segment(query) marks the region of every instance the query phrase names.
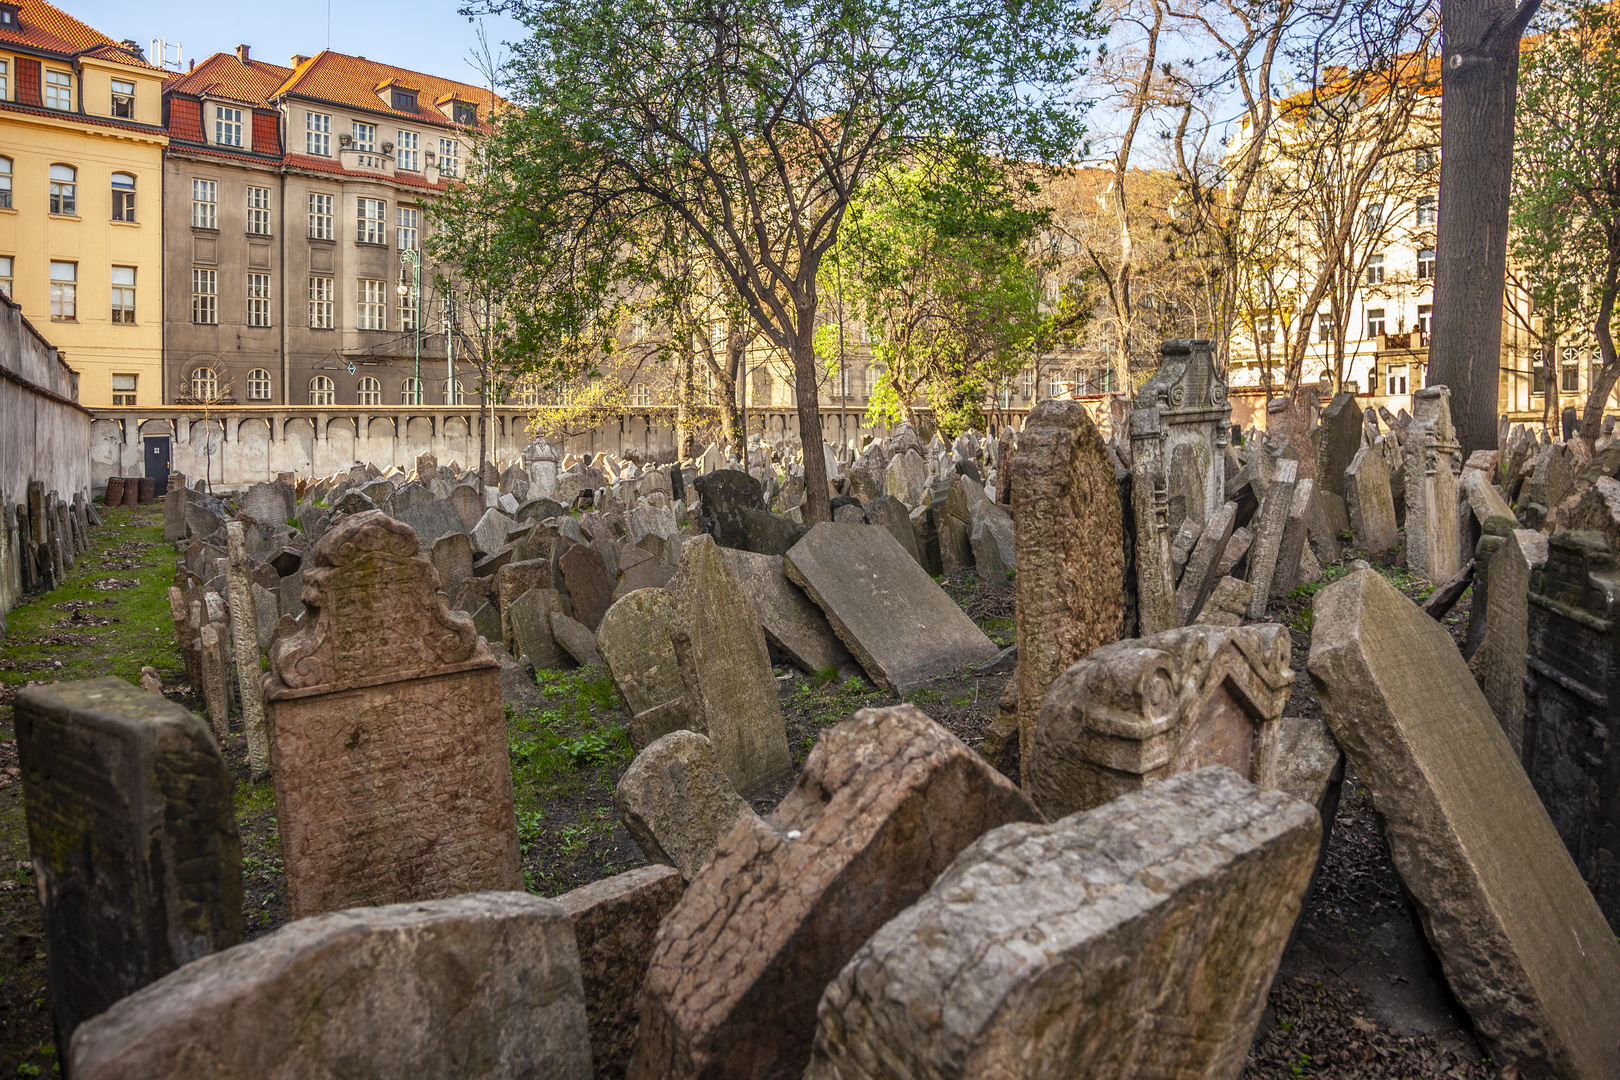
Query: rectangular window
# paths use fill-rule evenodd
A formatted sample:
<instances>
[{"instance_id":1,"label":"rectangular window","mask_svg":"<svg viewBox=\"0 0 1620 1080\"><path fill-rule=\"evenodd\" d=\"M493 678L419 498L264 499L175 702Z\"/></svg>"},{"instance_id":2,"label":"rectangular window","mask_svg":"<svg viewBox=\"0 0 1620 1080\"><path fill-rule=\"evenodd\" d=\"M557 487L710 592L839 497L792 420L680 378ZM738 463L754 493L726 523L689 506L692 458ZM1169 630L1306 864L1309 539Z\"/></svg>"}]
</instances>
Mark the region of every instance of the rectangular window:
<instances>
[{"instance_id":1,"label":"rectangular window","mask_svg":"<svg viewBox=\"0 0 1620 1080\"><path fill-rule=\"evenodd\" d=\"M1431 249L1423 249L1418 252L1417 259L1417 277L1421 280L1433 279L1435 269L1435 251Z\"/></svg>"},{"instance_id":2,"label":"rectangular window","mask_svg":"<svg viewBox=\"0 0 1620 1080\"><path fill-rule=\"evenodd\" d=\"M306 152L312 155L331 156L331 118L330 114L306 113Z\"/></svg>"},{"instance_id":3,"label":"rectangular window","mask_svg":"<svg viewBox=\"0 0 1620 1080\"><path fill-rule=\"evenodd\" d=\"M54 215L72 216L76 215L76 171L73 167L65 165L52 165L49 169L49 212Z\"/></svg>"},{"instance_id":4,"label":"rectangular window","mask_svg":"<svg viewBox=\"0 0 1620 1080\"><path fill-rule=\"evenodd\" d=\"M453 106L453 119L456 124L471 125L477 123L477 113L475 105L455 102Z\"/></svg>"},{"instance_id":5,"label":"rectangular window","mask_svg":"<svg viewBox=\"0 0 1620 1080\"><path fill-rule=\"evenodd\" d=\"M1432 227L1437 225L1437 196L1423 196L1416 199L1416 224L1420 227Z\"/></svg>"},{"instance_id":6,"label":"rectangular window","mask_svg":"<svg viewBox=\"0 0 1620 1080\"><path fill-rule=\"evenodd\" d=\"M414 250L418 249L419 229L419 213L417 209L408 207L397 207L396 212L396 246L401 250Z\"/></svg>"},{"instance_id":7,"label":"rectangular window","mask_svg":"<svg viewBox=\"0 0 1620 1080\"><path fill-rule=\"evenodd\" d=\"M333 279L328 277L310 277L309 282L309 324L311 328L321 328L330 329L334 327L334 302Z\"/></svg>"},{"instance_id":8,"label":"rectangular window","mask_svg":"<svg viewBox=\"0 0 1620 1080\"><path fill-rule=\"evenodd\" d=\"M113 405L136 406L138 376L134 374L114 374L112 377Z\"/></svg>"},{"instance_id":9,"label":"rectangular window","mask_svg":"<svg viewBox=\"0 0 1620 1080\"><path fill-rule=\"evenodd\" d=\"M1425 343L1431 333L1432 321L1432 305L1419 305L1417 311L1417 328Z\"/></svg>"},{"instance_id":10,"label":"rectangular window","mask_svg":"<svg viewBox=\"0 0 1620 1080\"><path fill-rule=\"evenodd\" d=\"M270 298L271 278L268 273L248 273L247 278L247 324L256 327L269 327L271 323L271 313Z\"/></svg>"},{"instance_id":11,"label":"rectangular window","mask_svg":"<svg viewBox=\"0 0 1620 1080\"><path fill-rule=\"evenodd\" d=\"M13 256L0 256L0 291L9 297L12 293L13 277Z\"/></svg>"},{"instance_id":12,"label":"rectangular window","mask_svg":"<svg viewBox=\"0 0 1620 1080\"><path fill-rule=\"evenodd\" d=\"M128 174L114 173L111 180L112 212L112 221L135 222L135 201L134 178Z\"/></svg>"},{"instance_id":13,"label":"rectangular window","mask_svg":"<svg viewBox=\"0 0 1620 1080\"><path fill-rule=\"evenodd\" d=\"M315 239L332 240L334 236L333 210L334 196L325 194L310 194L309 199L309 238Z\"/></svg>"},{"instance_id":14,"label":"rectangular window","mask_svg":"<svg viewBox=\"0 0 1620 1080\"><path fill-rule=\"evenodd\" d=\"M217 292L217 271L194 268L192 272L192 320L193 324L213 325L218 323Z\"/></svg>"},{"instance_id":15,"label":"rectangular window","mask_svg":"<svg viewBox=\"0 0 1620 1080\"><path fill-rule=\"evenodd\" d=\"M247 233L265 235L270 234L270 202L271 192L269 188L249 186L246 190L247 222Z\"/></svg>"},{"instance_id":16,"label":"rectangular window","mask_svg":"<svg viewBox=\"0 0 1620 1080\"><path fill-rule=\"evenodd\" d=\"M401 298L399 308L399 327L401 331L413 332L417 329L416 310L416 301L408 292Z\"/></svg>"},{"instance_id":17,"label":"rectangular window","mask_svg":"<svg viewBox=\"0 0 1620 1080\"><path fill-rule=\"evenodd\" d=\"M1385 309L1367 309L1367 337L1372 338L1386 334Z\"/></svg>"},{"instance_id":18,"label":"rectangular window","mask_svg":"<svg viewBox=\"0 0 1620 1080\"><path fill-rule=\"evenodd\" d=\"M242 109L215 105L214 142L219 145L241 147L243 143Z\"/></svg>"},{"instance_id":19,"label":"rectangular window","mask_svg":"<svg viewBox=\"0 0 1620 1080\"><path fill-rule=\"evenodd\" d=\"M413 171L420 171L420 137L418 133L399 130L397 134L397 141L396 148L398 169Z\"/></svg>"},{"instance_id":20,"label":"rectangular window","mask_svg":"<svg viewBox=\"0 0 1620 1080\"><path fill-rule=\"evenodd\" d=\"M1377 234L1382 227L1383 221L1383 202L1368 203L1365 211L1364 218L1365 231L1369 234Z\"/></svg>"},{"instance_id":21,"label":"rectangular window","mask_svg":"<svg viewBox=\"0 0 1620 1080\"><path fill-rule=\"evenodd\" d=\"M134 119L134 102L135 86L133 82L114 79L111 83L111 116L129 119Z\"/></svg>"},{"instance_id":22,"label":"rectangular window","mask_svg":"<svg viewBox=\"0 0 1620 1080\"><path fill-rule=\"evenodd\" d=\"M386 281L363 279L358 282L357 299L357 328L363 330L385 330Z\"/></svg>"},{"instance_id":23,"label":"rectangular window","mask_svg":"<svg viewBox=\"0 0 1620 1080\"><path fill-rule=\"evenodd\" d=\"M4 60L0 60L0 100L10 100L9 87L9 61Z\"/></svg>"},{"instance_id":24,"label":"rectangular window","mask_svg":"<svg viewBox=\"0 0 1620 1080\"><path fill-rule=\"evenodd\" d=\"M396 88L392 91L393 108L397 110L415 112L417 108L417 95L415 91L404 90Z\"/></svg>"},{"instance_id":25,"label":"rectangular window","mask_svg":"<svg viewBox=\"0 0 1620 1080\"><path fill-rule=\"evenodd\" d=\"M376 125L358 122L354 122L352 126L353 140L353 149L357 151L374 152L376 139Z\"/></svg>"},{"instance_id":26,"label":"rectangular window","mask_svg":"<svg viewBox=\"0 0 1620 1080\"><path fill-rule=\"evenodd\" d=\"M72 93L72 78L69 73L47 70L45 78L45 107L68 111L73 110Z\"/></svg>"},{"instance_id":27,"label":"rectangular window","mask_svg":"<svg viewBox=\"0 0 1620 1080\"><path fill-rule=\"evenodd\" d=\"M193 228L217 229L217 181L194 179L192 185L192 211L191 224Z\"/></svg>"},{"instance_id":28,"label":"rectangular window","mask_svg":"<svg viewBox=\"0 0 1620 1080\"><path fill-rule=\"evenodd\" d=\"M1390 364L1386 370L1386 395L1391 396L1406 395L1409 391L1409 366L1405 364Z\"/></svg>"},{"instance_id":29,"label":"rectangular window","mask_svg":"<svg viewBox=\"0 0 1620 1080\"><path fill-rule=\"evenodd\" d=\"M458 175L459 169L459 142L454 139L448 139L440 138L439 143L439 169L446 176L454 177Z\"/></svg>"},{"instance_id":30,"label":"rectangular window","mask_svg":"<svg viewBox=\"0 0 1620 1080\"><path fill-rule=\"evenodd\" d=\"M1385 279L1385 257L1382 253L1369 255L1366 270L1366 285L1378 285L1383 283Z\"/></svg>"},{"instance_id":31,"label":"rectangular window","mask_svg":"<svg viewBox=\"0 0 1620 1080\"><path fill-rule=\"evenodd\" d=\"M359 198L357 202L357 243L385 244L384 219L385 205L382 200Z\"/></svg>"},{"instance_id":32,"label":"rectangular window","mask_svg":"<svg viewBox=\"0 0 1620 1080\"><path fill-rule=\"evenodd\" d=\"M52 261L50 265L50 316L53 321L76 321L76 263Z\"/></svg>"},{"instance_id":33,"label":"rectangular window","mask_svg":"<svg viewBox=\"0 0 1620 1080\"><path fill-rule=\"evenodd\" d=\"M1560 382L1561 392L1570 394L1578 393L1580 389L1579 370L1579 363L1565 363L1561 365Z\"/></svg>"},{"instance_id":34,"label":"rectangular window","mask_svg":"<svg viewBox=\"0 0 1620 1080\"><path fill-rule=\"evenodd\" d=\"M132 267L113 266L111 272L111 321L116 324L134 324L136 308L136 270Z\"/></svg>"}]
</instances>

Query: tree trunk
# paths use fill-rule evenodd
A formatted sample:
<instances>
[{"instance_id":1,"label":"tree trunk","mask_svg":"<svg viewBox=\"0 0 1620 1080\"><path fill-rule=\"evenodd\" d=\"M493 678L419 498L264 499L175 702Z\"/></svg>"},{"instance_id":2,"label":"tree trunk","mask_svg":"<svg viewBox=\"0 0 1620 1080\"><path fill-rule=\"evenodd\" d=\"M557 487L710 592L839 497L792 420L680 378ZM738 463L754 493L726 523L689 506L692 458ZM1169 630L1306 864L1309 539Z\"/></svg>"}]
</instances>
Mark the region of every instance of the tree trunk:
<instances>
[{"instance_id":1,"label":"tree trunk","mask_svg":"<svg viewBox=\"0 0 1620 1080\"><path fill-rule=\"evenodd\" d=\"M694 436L692 422L692 388L693 356L689 347L679 351L676 363L675 418L676 460L691 458L695 456Z\"/></svg>"},{"instance_id":2,"label":"tree trunk","mask_svg":"<svg viewBox=\"0 0 1620 1080\"><path fill-rule=\"evenodd\" d=\"M805 496L803 519L806 525L832 520L825 457L821 447L823 441L813 337L810 333L799 333L792 355L800 436L803 449ZM806 329L814 328L814 311L801 319L801 326Z\"/></svg>"},{"instance_id":3,"label":"tree trunk","mask_svg":"<svg viewBox=\"0 0 1620 1080\"><path fill-rule=\"evenodd\" d=\"M1594 331L1604 363L1591 389L1583 411L1581 434L1587 448L1592 449L1601 428L1606 403L1620 375L1620 363L1617 358L1611 330L1612 320L1617 294L1620 290L1620 253L1611 245Z\"/></svg>"},{"instance_id":4,"label":"tree trunk","mask_svg":"<svg viewBox=\"0 0 1620 1080\"><path fill-rule=\"evenodd\" d=\"M727 333L727 369L732 381L731 399L733 407L728 426L729 435L739 461L747 468L747 429L746 340L739 327L729 326Z\"/></svg>"},{"instance_id":5,"label":"tree trunk","mask_svg":"<svg viewBox=\"0 0 1620 1080\"><path fill-rule=\"evenodd\" d=\"M1452 416L1464 458L1476 450L1497 448L1503 283L1505 279L1514 118L1520 35L1541 0L1526 0L1516 8L1512 0L1443 0L1442 150L1433 321L1428 384L1450 387Z\"/></svg>"}]
</instances>

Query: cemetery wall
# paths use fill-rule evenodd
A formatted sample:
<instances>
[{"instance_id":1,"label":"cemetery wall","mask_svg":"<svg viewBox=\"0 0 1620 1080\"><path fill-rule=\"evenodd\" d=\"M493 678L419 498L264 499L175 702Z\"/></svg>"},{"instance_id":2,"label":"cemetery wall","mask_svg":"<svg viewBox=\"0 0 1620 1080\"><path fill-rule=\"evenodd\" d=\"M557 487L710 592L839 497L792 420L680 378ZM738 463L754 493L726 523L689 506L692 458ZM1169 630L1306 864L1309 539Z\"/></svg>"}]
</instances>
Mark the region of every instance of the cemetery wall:
<instances>
[{"instance_id":1,"label":"cemetery wall","mask_svg":"<svg viewBox=\"0 0 1620 1080\"><path fill-rule=\"evenodd\" d=\"M56 490L66 500L89 485L90 413L77 404L77 374L41 334L22 315L20 307L0 293L0 498L16 503L26 501L29 481L40 481L46 491Z\"/></svg>"}]
</instances>

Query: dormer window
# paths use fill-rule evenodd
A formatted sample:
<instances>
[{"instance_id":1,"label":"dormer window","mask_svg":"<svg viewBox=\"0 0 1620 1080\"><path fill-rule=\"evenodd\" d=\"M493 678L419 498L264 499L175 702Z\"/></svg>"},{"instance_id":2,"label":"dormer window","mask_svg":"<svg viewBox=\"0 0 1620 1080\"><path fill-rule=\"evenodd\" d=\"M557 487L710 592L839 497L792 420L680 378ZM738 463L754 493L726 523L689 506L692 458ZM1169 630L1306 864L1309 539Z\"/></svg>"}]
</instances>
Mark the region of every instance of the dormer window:
<instances>
[{"instance_id":1,"label":"dormer window","mask_svg":"<svg viewBox=\"0 0 1620 1080\"><path fill-rule=\"evenodd\" d=\"M413 90L402 89L397 87L392 89L392 106L395 110L413 112L417 112L417 92Z\"/></svg>"},{"instance_id":2,"label":"dormer window","mask_svg":"<svg viewBox=\"0 0 1620 1080\"><path fill-rule=\"evenodd\" d=\"M0 27L14 27L18 25L18 6L8 3L0 3Z\"/></svg>"},{"instance_id":3,"label":"dormer window","mask_svg":"<svg viewBox=\"0 0 1620 1080\"><path fill-rule=\"evenodd\" d=\"M129 119L134 119L135 84L131 81L112 79L111 84L111 116Z\"/></svg>"},{"instance_id":4,"label":"dormer window","mask_svg":"<svg viewBox=\"0 0 1620 1080\"><path fill-rule=\"evenodd\" d=\"M453 118L455 123L469 125L477 124L477 110L475 105L456 101L453 107Z\"/></svg>"}]
</instances>

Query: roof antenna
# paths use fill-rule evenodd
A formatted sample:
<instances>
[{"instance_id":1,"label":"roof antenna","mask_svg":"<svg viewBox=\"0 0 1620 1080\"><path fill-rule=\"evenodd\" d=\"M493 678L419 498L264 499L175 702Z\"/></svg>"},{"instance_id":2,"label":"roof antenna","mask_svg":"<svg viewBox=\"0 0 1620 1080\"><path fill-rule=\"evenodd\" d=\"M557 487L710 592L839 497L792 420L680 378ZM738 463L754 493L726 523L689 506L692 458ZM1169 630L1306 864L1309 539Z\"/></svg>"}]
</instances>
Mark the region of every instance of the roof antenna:
<instances>
[{"instance_id":1,"label":"roof antenna","mask_svg":"<svg viewBox=\"0 0 1620 1080\"><path fill-rule=\"evenodd\" d=\"M329 52L330 48L331 16L331 0L327 0L327 33L326 48Z\"/></svg>"}]
</instances>

